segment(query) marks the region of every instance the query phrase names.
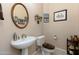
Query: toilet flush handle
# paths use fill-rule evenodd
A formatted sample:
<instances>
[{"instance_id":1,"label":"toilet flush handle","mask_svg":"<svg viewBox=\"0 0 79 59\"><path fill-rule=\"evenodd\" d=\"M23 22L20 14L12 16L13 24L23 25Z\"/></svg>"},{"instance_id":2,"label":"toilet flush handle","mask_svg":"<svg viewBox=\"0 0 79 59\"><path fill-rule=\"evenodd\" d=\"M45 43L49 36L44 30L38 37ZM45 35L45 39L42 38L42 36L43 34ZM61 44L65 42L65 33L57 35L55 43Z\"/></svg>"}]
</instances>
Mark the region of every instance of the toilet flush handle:
<instances>
[{"instance_id":1,"label":"toilet flush handle","mask_svg":"<svg viewBox=\"0 0 79 59\"><path fill-rule=\"evenodd\" d=\"M55 34L53 37L54 40L57 40L57 36Z\"/></svg>"}]
</instances>

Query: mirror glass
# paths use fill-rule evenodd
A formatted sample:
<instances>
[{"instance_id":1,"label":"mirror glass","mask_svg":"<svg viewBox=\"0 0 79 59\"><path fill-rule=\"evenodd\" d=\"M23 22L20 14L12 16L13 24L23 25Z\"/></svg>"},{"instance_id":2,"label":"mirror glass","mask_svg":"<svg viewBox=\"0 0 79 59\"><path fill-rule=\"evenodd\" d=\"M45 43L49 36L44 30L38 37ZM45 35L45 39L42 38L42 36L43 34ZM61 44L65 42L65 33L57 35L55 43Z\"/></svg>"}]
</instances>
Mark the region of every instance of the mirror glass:
<instances>
[{"instance_id":1,"label":"mirror glass","mask_svg":"<svg viewBox=\"0 0 79 59\"><path fill-rule=\"evenodd\" d=\"M11 12L11 16L14 23L17 27L22 29L26 27L28 23L29 19L29 17L28 12L26 8L23 4L19 3L17 3L13 5Z\"/></svg>"}]
</instances>

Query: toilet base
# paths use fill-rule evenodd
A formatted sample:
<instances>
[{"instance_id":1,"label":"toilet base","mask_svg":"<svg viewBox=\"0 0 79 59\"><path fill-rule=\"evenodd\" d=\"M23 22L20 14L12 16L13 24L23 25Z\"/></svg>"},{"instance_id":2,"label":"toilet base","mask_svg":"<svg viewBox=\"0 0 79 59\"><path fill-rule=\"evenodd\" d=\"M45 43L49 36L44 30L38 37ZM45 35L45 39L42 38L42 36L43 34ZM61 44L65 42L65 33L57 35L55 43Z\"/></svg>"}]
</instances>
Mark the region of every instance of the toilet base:
<instances>
[{"instance_id":1,"label":"toilet base","mask_svg":"<svg viewBox=\"0 0 79 59\"><path fill-rule=\"evenodd\" d=\"M52 55L50 53L43 51L42 50L42 55Z\"/></svg>"},{"instance_id":2,"label":"toilet base","mask_svg":"<svg viewBox=\"0 0 79 59\"><path fill-rule=\"evenodd\" d=\"M44 51L42 51L42 55L53 55L54 53L53 52L51 53Z\"/></svg>"}]
</instances>

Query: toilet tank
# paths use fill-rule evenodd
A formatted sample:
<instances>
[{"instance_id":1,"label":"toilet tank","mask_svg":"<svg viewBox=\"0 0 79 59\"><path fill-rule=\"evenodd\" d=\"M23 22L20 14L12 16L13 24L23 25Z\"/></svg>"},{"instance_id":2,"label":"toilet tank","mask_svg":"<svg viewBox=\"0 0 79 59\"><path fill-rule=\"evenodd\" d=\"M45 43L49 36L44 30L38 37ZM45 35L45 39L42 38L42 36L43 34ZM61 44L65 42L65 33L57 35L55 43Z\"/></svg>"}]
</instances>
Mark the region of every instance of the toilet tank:
<instances>
[{"instance_id":1,"label":"toilet tank","mask_svg":"<svg viewBox=\"0 0 79 59\"><path fill-rule=\"evenodd\" d=\"M45 41L45 35L40 35L42 36L38 36L37 39L36 44L37 42L37 46L42 46L42 45Z\"/></svg>"}]
</instances>

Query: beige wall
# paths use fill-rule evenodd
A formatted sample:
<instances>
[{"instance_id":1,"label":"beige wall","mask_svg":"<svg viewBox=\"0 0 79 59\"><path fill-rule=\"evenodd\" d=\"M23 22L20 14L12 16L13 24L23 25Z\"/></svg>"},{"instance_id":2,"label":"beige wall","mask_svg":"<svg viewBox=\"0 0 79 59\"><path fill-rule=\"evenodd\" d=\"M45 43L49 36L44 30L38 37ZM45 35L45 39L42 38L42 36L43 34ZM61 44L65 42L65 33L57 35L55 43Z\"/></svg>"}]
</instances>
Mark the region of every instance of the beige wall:
<instances>
[{"instance_id":1,"label":"beige wall","mask_svg":"<svg viewBox=\"0 0 79 59\"><path fill-rule=\"evenodd\" d=\"M71 35L75 34L79 35L79 4L66 4L62 3L64 4L43 4L43 12L45 13L46 12L50 14L50 18L49 23L44 23L43 26L43 32L46 36L46 40L52 44L53 44L57 47L59 48L66 49L66 41L67 37L69 37ZM53 12L59 11L64 9L67 9L68 16L67 17L67 21L54 22L53 19ZM55 35L57 35L57 40L54 40L53 37Z\"/></svg>"},{"instance_id":2,"label":"beige wall","mask_svg":"<svg viewBox=\"0 0 79 59\"><path fill-rule=\"evenodd\" d=\"M19 35L23 34L23 33L27 35L35 35L33 36L40 35L42 32L42 23L38 24L36 22L34 19L34 17L37 13L38 14L42 15L42 4L31 4L33 3L29 4L24 4L27 8L29 15L29 21L28 26L24 29L20 29L16 27L12 21L11 16L11 7L14 5L10 3L3 3L2 6L3 12L4 20L0 20L0 54L20 54L20 51L19 51L15 49L10 46L10 42L13 38L12 37L14 32L15 32ZM30 53L29 51L30 54L34 52L35 48L35 46L31 46L33 47L29 47L33 49L30 49Z\"/></svg>"}]
</instances>

